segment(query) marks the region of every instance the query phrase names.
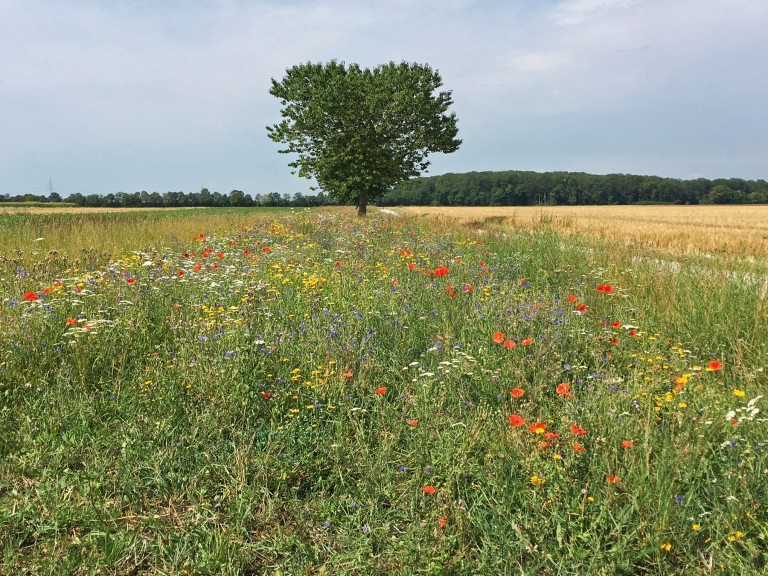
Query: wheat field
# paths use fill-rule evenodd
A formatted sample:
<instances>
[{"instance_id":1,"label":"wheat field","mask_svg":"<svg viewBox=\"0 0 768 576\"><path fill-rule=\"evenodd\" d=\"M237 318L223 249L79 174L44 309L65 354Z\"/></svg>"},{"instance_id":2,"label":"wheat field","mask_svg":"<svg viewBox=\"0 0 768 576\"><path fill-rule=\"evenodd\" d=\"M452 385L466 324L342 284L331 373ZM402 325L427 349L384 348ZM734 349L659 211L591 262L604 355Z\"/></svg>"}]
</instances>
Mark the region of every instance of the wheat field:
<instances>
[{"instance_id":1,"label":"wheat field","mask_svg":"<svg viewBox=\"0 0 768 576\"><path fill-rule=\"evenodd\" d=\"M640 245L681 254L713 255L724 254L762 260L768 256L768 205L711 206L610 206L506 207L400 207L395 210L404 215L427 217L434 220L457 221L462 224L479 230L503 227L523 228L548 224L563 232L583 233L629 245Z\"/></svg>"}]
</instances>

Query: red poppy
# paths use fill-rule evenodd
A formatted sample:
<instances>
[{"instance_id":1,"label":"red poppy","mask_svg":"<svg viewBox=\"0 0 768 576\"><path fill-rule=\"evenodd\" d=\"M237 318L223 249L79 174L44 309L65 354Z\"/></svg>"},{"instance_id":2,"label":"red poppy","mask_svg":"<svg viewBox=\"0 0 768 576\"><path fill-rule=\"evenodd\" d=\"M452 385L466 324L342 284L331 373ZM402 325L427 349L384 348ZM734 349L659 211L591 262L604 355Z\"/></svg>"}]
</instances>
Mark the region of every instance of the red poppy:
<instances>
[{"instance_id":1,"label":"red poppy","mask_svg":"<svg viewBox=\"0 0 768 576\"><path fill-rule=\"evenodd\" d=\"M612 327L615 328L619 328L621 326L621 322L617 321L613 321L615 322L612 322Z\"/></svg>"},{"instance_id":2,"label":"red poppy","mask_svg":"<svg viewBox=\"0 0 768 576\"><path fill-rule=\"evenodd\" d=\"M219 267L219 265L215 263L212 266L213 269L218 269Z\"/></svg>"},{"instance_id":3,"label":"red poppy","mask_svg":"<svg viewBox=\"0 0 768 576\"><path fill-rule=\"evenodd\" d=\"M23 298L28 301L34 301L39 299L39 296L34 292L30 291L23 294Z\"/></svg>"},{"instance_id":4,"label":"red poppy","mask_svg":"<svg viewBox=\"0 0 768 576\"><path fill-rule=\"evenodd\" d=\"M559 433L550 432L546 432L543 436L544 439L556 439L560 437Z\"/></svg>"},{"instance_id":5,"label":"red poppy","mask_svg":"<svg viewBox=\"0 0 768 576\"><path fill-rule=\"evenodd\" d=\"M217 252L217 257L221 259L222 258L224 257L224 254L220 252L218 254Z\"/></svg>"},{"instance_id":6,"label":"red poppy","mask_svg":"<svg viewBox=\"0 0 768 576\"><path fill-rule=\"evenodd\" d=\"M527 346L533 342L533 340L532 338L529 338L522 340L520 344L523 346Z\"/></svg>"},{"instance_id":7,"label":"red poppy","mask_svg":"<svg viewBox=\"0 0 768 576\"><path fill-rule=\"evenodd\" d=\"M132 285L136 282L135 278L131 277L130 277L126 279L127 284Z\"/></svg>"},{"instance_id":8,"label":"red poppy","mask_svg":"<svg viewBox=\"0 0 768 576\"><path fill-rule=\"evenodd\" d=\"M77 324L77 320L74 318L68 318L67 320L67 324L70 325L75 325Z\"/></svg>"},{"instance_id":9,"label":"red poppy","mask_svg":"<svg viewBox=\"0 0 768 576\"><path fill-rule=\"evenodd\" d=\"M199 263L194 266L193 267L193 271L199 271L201 268L201 263L200 265Z\"/></svg>"},{"instance_id":10,"label":"red poppy","mask_svg":"<svg viewBox=\"0 0 768 576\"><path fill-rule=\"evenodd\" d=\"M43 294L47 295L51 293L52 293L53 289L49 287L47 287L43 290Z\"/></svg>"},{"instance_id":11,"label":"red poppy","mask_svg":"<svg viewBox=\"0 0 768 576\"><path fill-rule=\"evenodd\" d=\"M577 306L577 309L578 313L583 314L587 312L587 307L586 305L582 303Z\"/></svg>"},{"instance_id":12,"label":"red poppy","mask_svg":"<svg viewBox=\"0 0 768 576\"><path fill-rule=\"evenodd\" d=\"M382 396L380 395L384 395L387 391L387 388L385 387L380 387L376 389L376 394Z\"/></svg>"},{"instance_id":13,"label":"red poppy","mask_svg":"<svg viewBox=\"0 0 768 576\"><path fill-rule=\"evenodd\" d=\"M504 342L504 335L502 332L498 331L494 333L493 337L493 341L496 343L500 344Z\"/></svg>"},{"instance_id":14,"label":"red poppy","mask_svg":"<svg viewBox=\"0 0 768 576\"><path fill-rule=\"evenodd\" d=\"M512 349L516 347L516 343L513 341L508 339L504 341L503 344L507 349Z\"/></svg>"},{"instance_id":15,"label":"red poppy","mask_svg":"<svg viewBox=\"0 0 768 576\"><path fill-rule=\"evenodd\" d=\"M532 424L528 427L529 431L530 431L537 434L543 434L546 430L548 425L537 421Z\"/></svg>"},{"instance_id":16,"label":"red poppy","mask_svg":"<svg viewBox=\"0 0 768 576\"><path fill-rule=\"evenodd\" d=\"M513 398L519 398L523 396L524 394L524 390L519 388L514 388L516 389L512 389L509 393Z\"/></svg>"},{"instance_id":17,"label":"red poppy","mask_svg":"<svg viewBox=\"0 0 768 576\"><path fill-rule=\"evenodd\" d=\"M414 426L418 425L419 421L418 419L411 419L406 421L406 423L410 426Z\"/></svg>"},{"instance_id":18,"label":"red poppy","mask_svg":"<svg viewBox=\"0 0 768 576\"><path fill-rule=\"evenodd\" d=\"M721 369L722 367L722 362L718 361L710 361L708 365L708 369L711 371L716 371Z\"/></svg>"},{"instance_id":19,"label":"red poppy","mask_svg":"<svg viewBox=\"0 0 768 576\"><path fill-rule=\"evenodd\" d=\"M578 299L576 296L571 294L571 295L568 296L568 302L571 303L575 303Z\"/></svg>"},{"instance_id":20,"label":"red poppy","mask_svg":"<svg viewBox=\"0 0 768 576\"><path fill-rule=\"evenodd\" d=\"M178 273L177 273L179 277L183 276L185 273L185 271L180 269L179 271L178 269Z\"/></svg>"},{"instance_id":21,"label":"red poppy","mask_svg":"<svg viewBox=\"0 0 768 576\"><path fill-rule=\"evenodd\" d=\"M633 445L633 441L629 440L626 440L622 442L621 446L623 449L627 449L632 447Z\"/></svg>"},{"instance_id":22,"label":"red poppy","mask_svg":"<svg viewBox=\"0 0 768 576\"><path fill-rule=\"evenodd\" d=\"M268 400L271 398L271 393L269 392L261 392L261 397L262 395L263 399Z\"/></svg>"},{"instance_id":23,"label":"red poppy","mask_svg":"<svg viewBox=\"0 0 768 576\"><path fill-rule=\"evenodd\" d=\"M597 292L603 293L604 291L605 293L605 286L601 284L597 286Z\"/></svg>"},{"instance_id":24,"label":"red poppy","mask_svg":"<svg viewBox=\"0 0 768 576\"><path fill-rule=\"evenodd\" d=\"M445 528L447 521L447 517L448 516L444 515L439 518L439 528Z\"/></svg>"},{"instance_id":25,"label":"red poppy","mask_svg":"<svg viewBox=\"0 0 768 576\"><path fill-rule=\"evenodd\" d=\"M415 266L415 264L414 263L410 263L409 262L408 267L409 270L413 270Z\"/></svg>"},{"instance_id":26,"label":"red poppy","mask_svg":"<svg viewBox=\"0 0 768 576\"><path fill-rule=\"evenodd\" d=\"M449 298L454 298L456 297L456 293L455 292L451 292L449 295Z\"/></svg>"},{"instance_id":27,"label":"red poppy","mask_svg":"<svg viewBox=\"0 0 768 576\"><path fill-rule=\"evenodd\" d=\"M573 449L577 452L586 452L586 449L577 442L574 442L573 447Z\"/></svg>"},{"instance_id":28,"label":"red poppy","mask_svg":"<svg viewBox=\"0 0 768 576\"><path fill-rule=\"evenodd\" d=\"M580 436L584 436L587 434L586 430L585 430L574 423L571 428L571 432Z\"/></svg>"},{"instance_id":29,"label":"red poppy","mask_svg":"<svg viewBox=\"0 0 768 576\"><path fill-rule=\"evenodd\" d=\"M449 273L449 269L446 267L441 267L436 269L435 269L433 273L434 276L441 276L445 275Z\"/></svg>"},{"instance_id":30,"label":"red poppy","mask_svg":"<svg viewBox=\"0 0 768 576\"><path fill-rule=\"evenodd\" d=\"M511 424L516 428L524 424L526 422L525 421L522 417L517 414L509 415L508 422Z\"/></svg>"},{"instance_id":31,"label":"red poppy","mask_svg":"<svg viewBox=\"0 0 768 576\"><path fill-rule=\"evenodd\" d=\"M637 330L635 329L631 329L629 333L629 336L632 337L636 337L637 335Z\"/></svg>"},{"instance_id":32,"label":"red poppy","mask_svg":"<svg viewBox=\"0 0 768 576\"><path fill-rule=\"evenodd\" d=\"M433 486L429 485L427 486L421 487L420 490L427 494L431 495L435 494L436 490Z\"/></svg>"},{"instance_id":33,"label":"red poppy","mask_svg":"<svg viewBox=\"0 0 768 576\"><path fill-rule=\"evenodd\" d=\"M621 478L617 476L613 475L608 475L610 476L606 476L606 482L614 484L616 484L621 482Z\"/></svg>"},{"instance_id":34,"label":"red poppy","mask_svg":"<svg viewBox=\"0 0 768 576\"><path fill-rule=\"evenodd\" d=\"M261 251L264 253L266 253L270 251L270 247L268 246L264 246Z\"/></svg>"},{"instance_id":35,"label":"red poppy","mask_svg":"<svg viewBox=\"0 0 768 576\"><path fill-rule=\"evenodd\" d=\"M342 375L343 377L348 379L353 377L353 373L349 371L346 371L342 373Z\"/></svg>"},{"instance_id":36,"label":"red poppy","mask_svg":"<svg viewBox=\"0 0 768 576\"><path fill-rule=\"evenodd\" d=\"M566 382L560 384L556 387L556 391L558 395L564 396L569 395L570 385L570 384Z\"/></svg>"},{"instance_id":37,"label":"red poppy","mask_svg":"<svg viewBox=\"0 0 768 576\"><path fill-rule=\"evenodd\" d=\"M605 285L604 290L605 293L607 294L611 294L613 291L613 287L610 285Z\"/></svg>"}]
</instances>

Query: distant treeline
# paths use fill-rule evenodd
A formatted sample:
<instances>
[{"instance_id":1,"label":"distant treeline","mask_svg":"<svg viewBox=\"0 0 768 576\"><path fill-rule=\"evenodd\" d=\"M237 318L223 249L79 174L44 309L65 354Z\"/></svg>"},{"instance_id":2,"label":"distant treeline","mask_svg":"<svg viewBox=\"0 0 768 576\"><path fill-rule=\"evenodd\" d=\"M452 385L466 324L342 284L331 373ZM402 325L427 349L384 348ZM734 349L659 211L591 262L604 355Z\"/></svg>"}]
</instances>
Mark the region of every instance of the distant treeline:
<instances>
[{"instance_id":1,"label":"distant treeline","mask_svg":"<svg viewBox=\"0 0 768 576\"><path fill-rule=\"evenodd\" d=\"M632 204L768 204L768 184L765 180L723 179L710 180L702 178L691 180L619 174L599 175L568 172L554 172L505 171L501 172L475 172L416 178L397 186L376 203L380 206L415 205L461 206L597 205Z\"/></svg>"},{"instance_id":2,"label":"distant treeline","mask_svg":"<svg viewBox=\"0 0 768 576\"><path fill-rule=\"evenodd\" d=\"M188 193L181 192L149 193L145 191L129 193L121 192L103 195L97 194L84 195L79 193L71 194L65 198L55 192L47 196L27 194L23 195L0 195L0 203L55 203L66 202L77 206L118 208L123 207L145 207L149 208L172 207L247 207L255 206L274 207L311 207L337 204L334 199L321 192L316 195L306 195L298 193L291 196L274 192L253 197L236 189L227 194L223 194L203 188L200 192Z\"/></svg>"},{"instance_id":3,"label":"distant treeline","mask_svg":"<svg viewBox=\"0 0 768 576\"><path fill-rule=\"evenodd\" d=\"M474 172L415 178L397 186L375 203L379 206L416 205L452 206L602 205L623 204L768 204L768 184L767 180L721 179L710 180L702 178L691 180L620 174L598 175L569 172L504 171L500 172ZM316 195L267 193L253 197L239 190L224 194L203 188L200 192L142 192L107 194L71 194L64 198L54 191L49 195L0 195L0 203L14 202L67 203L89 207L230 207L234 206L295 207L312 207L338 204L335 199L321 191Z\"/></svg>"}]
</instances>

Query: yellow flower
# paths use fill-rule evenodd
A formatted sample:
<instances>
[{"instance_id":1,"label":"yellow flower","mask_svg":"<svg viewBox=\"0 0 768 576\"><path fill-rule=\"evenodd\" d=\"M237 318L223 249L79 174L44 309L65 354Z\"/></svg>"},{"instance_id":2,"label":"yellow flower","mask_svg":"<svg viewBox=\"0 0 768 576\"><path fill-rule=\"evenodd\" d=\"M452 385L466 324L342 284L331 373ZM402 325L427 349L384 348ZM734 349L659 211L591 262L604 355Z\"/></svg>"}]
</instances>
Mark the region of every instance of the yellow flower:
<instances>
[{"instance_id":1,"label":"yellow flower","mask_svg":"<svg viewBox=\"0 0 768 576\"><path fill-rule=\"evenodd\" d=\"M670 551L672 547L671 543L667 542L666 543L662 543L659 548L662 550L666 551Z\"/></svg>"},{"instance_id":2,"label":"yellow flower","mask_svg":"<svg viewBox=\"0 0 768 576\"><path fill-rule=\"evenodd\" d=\"M543 485L546 481L546 480L535 475L531 477L531 482L535 485Z\"/></svg>"},{"instance_id":3,"label":"yellow flower","mask_svg":"<svg viewBox=\"0 0 768 576\"><path fill-rule=\"evenodd\" d=\"M733 395L739 397L744 397L745 395L745 391L738 389L734 389L733 391Z\"/></svg>"},{"instance_id":4,"label":"yellow flower","mask_svg":"<svg viewBox=\"0 0 768 576\"><path fill-rule=\"evenodd\" d=\"M697 523L696 523L692 525L692 529L695 531L699 531L701 529L701 525Z\"/></svg>"}]
</instances>

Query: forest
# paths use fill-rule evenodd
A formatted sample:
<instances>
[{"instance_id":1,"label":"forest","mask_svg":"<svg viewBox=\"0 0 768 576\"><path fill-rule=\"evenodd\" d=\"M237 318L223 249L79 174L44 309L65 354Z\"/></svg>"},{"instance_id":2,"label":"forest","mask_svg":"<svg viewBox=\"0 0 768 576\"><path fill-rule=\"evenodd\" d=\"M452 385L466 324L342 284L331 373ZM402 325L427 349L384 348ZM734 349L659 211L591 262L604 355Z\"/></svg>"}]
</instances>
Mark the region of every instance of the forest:
<instances>
[{"instance_id":1,"label":"forest","mask_svg":"<svg viewBox=\"0 0 768 576\"><path fill-rule=\"evenodd\" d=\"M437 176L415 178L398 185L375 202L379 206L418 205L449 206L621 205L640 204L768 204L768 183L765 179L749 180L737 178L711 180L702 178L688 180L623 174L596 175L570 172L497 171L491 172L450 173ZM203 188L200 192L142 192L107 194L71 194L64 198L56 192L46 195L22 194L18 195L0 194L0 202L68 202L79 206L116 208L123 207L230 207L234 206L311 207L339 204L333 195L320 191L316 195L297 193L291 195L274 192L252 196L238 189L225 194Z\"/></svg>"},{"instance_id":2,"label":"forest","mask_svg":"<svg viewBox=\"0 0 768 576\"><path fill-rule=\"evenodd\" d=\"M450 173L438 176L415 178L396 186L376 203L380 206L415 205L450 206L522 206L545 205L697 204L768 204L768 182L762 179L748 180L737 178L711 180L703 178L689 180L622 174L597 175L568 172L501 171L497 172L473 172L458 174Z\"/></svg>"}]
</instances>

